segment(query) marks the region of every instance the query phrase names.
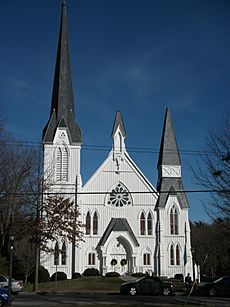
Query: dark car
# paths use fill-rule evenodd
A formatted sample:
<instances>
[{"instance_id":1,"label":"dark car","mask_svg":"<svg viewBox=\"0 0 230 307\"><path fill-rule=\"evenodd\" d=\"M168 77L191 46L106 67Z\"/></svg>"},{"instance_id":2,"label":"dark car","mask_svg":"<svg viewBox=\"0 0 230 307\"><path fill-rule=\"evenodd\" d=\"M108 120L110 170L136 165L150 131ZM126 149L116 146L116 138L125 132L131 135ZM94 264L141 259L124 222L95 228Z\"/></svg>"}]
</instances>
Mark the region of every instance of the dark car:
<instances>
[{"instance_id":1,"label":"dark car","mask_svg":"<svg viewBox=\"0 0 230 307\"><path fill-rule=\"evenodd\" d=\"M123 294L127 294L134 295L138 294L159 295L165 295L163 296L175 295L175 287L172 283L164 281L157 277L150 276L146 276L138 280L130 282L123 283L120 288L120 293Z\"/></svg>"},{"instance_id":2,"label":"dark car","mask_svg":"<svg viewBox=\"0 0 230 307\"><path fill-rule=\"evenodd\" d=\"M219 296L230 296L230 276L225 276L223 277L222 277L213 282L209 282L201 283L196 286L195 293L199 295Z\"/></svg>"},{"instance_id":3,"label":"dark car","mask_svg":"<svg viewBox=\"0 0 230 307\"><path fill-rule=\"evenodd\" d=\"M8 304L8 290L3 288L0 288L0 307L4 306Z\"/></svg>"}]
</instances>

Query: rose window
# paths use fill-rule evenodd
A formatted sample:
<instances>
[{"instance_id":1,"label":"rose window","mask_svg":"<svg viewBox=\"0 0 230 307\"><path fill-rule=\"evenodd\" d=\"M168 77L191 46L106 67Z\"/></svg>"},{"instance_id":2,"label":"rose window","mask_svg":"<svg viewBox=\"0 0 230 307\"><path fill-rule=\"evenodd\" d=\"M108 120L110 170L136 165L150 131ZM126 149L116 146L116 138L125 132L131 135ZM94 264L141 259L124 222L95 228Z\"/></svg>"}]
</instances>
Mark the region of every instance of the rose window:
<instances>
[{"instance_id":1,"label":"rose window","mask_svg":"<svg viewBox=\"0 0 230 307\"><path fill-rule=\"evenodd\" d=\"M108 202L108 204L113 206L116 207L121 207L126 206L131 204L130 194L124 186L123 186L119 183L116 188L112 189L112 192L110 192Z\"/></svg>"}]
</instances>

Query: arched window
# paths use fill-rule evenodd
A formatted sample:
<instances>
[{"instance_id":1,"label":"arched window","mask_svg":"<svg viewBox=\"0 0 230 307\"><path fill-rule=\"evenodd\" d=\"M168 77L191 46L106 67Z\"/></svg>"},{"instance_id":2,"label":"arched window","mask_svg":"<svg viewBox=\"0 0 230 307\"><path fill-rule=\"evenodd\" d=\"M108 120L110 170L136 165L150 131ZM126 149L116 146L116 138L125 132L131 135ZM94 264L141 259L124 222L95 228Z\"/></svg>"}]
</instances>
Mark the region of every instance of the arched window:
<instances>
[{"instance_id":1,"label":"arched window","mask_svg":"<svg viewBox=\"0 0 230 307\"><path fill-rule=\"evenodd\" d=\"M175 264L174 257L174 249L173 245L171 245L170 250L170 265L174 265Z\"/></svg>"},{"instance_id":2,"label":"arched window","mask_svg":"<svg viewBox=\"0 0 230 307\"><path fill-rule=\"evenodd\" d=\"M178 244L176 247L176 265L180 265L180 252Z\"/></svg>"},{"instance_id":3,"label":"arched window","mask_svg":"<svg viewBox=\"0 0 230 307\"><path fill-rule=\"evenodd\" d=\"M66 244L64 241L62 245L61 256L61 263L62 265L66 265L66 260L67 256L66 249Z\"/></svg>"},{"instance_id":4,"label":"arched window","mask_svg":"<svg viewBox=\"0 0 230 307\"><path fill-rule=\"evenodd\" d=\"M140 222L140 233L141 235L145 235L145 216L143 212L141 213Z\"/></svg>"},{"instance_id":5,"label":"arched window","mask_svg":"<svg viewBox=\"0 0 230 307\"><path fill-rule=\"evenodd\" d=\"M147 219L147 229L148 235L152 235L152 230L153 226L152 217L151 213L149 212Z\"/></svg>"},{"instance_id":6,"label":"arched window","mask_svg":"<svg viewBox=\"0 0 230 307\"><path fill-rule=\"evenodd\" d=\"M175 205L171 208L170 213L170 233L176 235L178 234L178 211Z\"/></svg>"},{"instance_id":7,"label":"arched window","mask_svg":"<svg viewBox=\"0 0 230 307\"><path fill-rule=\"evenodd\" d=\"M88 265L95 265L95 253L92 252L88 254Z\"/></svg>"},{"instance_id":8,"label":"arched window","mask_svg":"<svg viewBox=\"0 0 230 307\"><path fill-rule=\"evenodd\" d=\"M56 179L57 181L61 181L62 179L62 154L60 146L57 150L57 154L56 167Z\"/></svg>"},{"instance_id":9,"label":"arched window","mask_svg":"<svg viewBox=\"0 0 230 307\"><path fill-rule=\"evenodd\" d=\"M132 199L130 194L127 188L120 182L119 182L110 190L112 191L108 194L107 203L107 204L113 207L120 208L122 208L126 206L132 205ZM121 162L117 161L118 164Z\"/></svg>"},{"instance_id":10,"label":"arched window","mask_svg":"<svg viewBox=\"0 0 230 307\"><path fill-rule=\"evenodd\" d=\"M150 265L150 253L144 253L143 256L143 265Z\"/></svg>"},{"instance_id":11,"label":"arched window","mask_svg":"<svg viewBox=\"0 0 230 307\"><path fill-rule=\"evenodd\" d=\"M91 230L91 217L89 211L86 216L86 234L89 235Z\"/></svg>"},{"instance_id":12,"label":"arched window","mask_svg":"<svg viewBox=\"0 0 230 307\"><path fill-rule=\"evenodd\" d=\"M62 159L62 180L64 181L68 181L68 153L66 148L64 148L62 154L63 154Z\"/></svg>"},{"instance_id":13,"label":"arched window","mask_svg":"<svg viewBox=\"0 0 230 307\"><path fill-rule=\"evenodd\" d=\"M68 181L68 152L66 148L62 148L60 146L57 150L56 159L56 180L59 181Z\"/></svg>"},{"instance_id":14,"label":"arched window","mask_svg":"<svg viewBox=\"0 0 230 307\"><path fill-rule=\"evenodd\" d=\"M98 216L96 212L95 212L93 216L93 235L97 235L98 233Z\"/></svg>"},{"instance_id":15,"label":"arched window","mask_svg":"<svg viewBox=\"0 0 230 307\"><path fill-rule=\"evenodd\" d=\"M56 242L54 250L54 265L59 265L59 247L58 242Z\"/></svg>"}]
</instances>

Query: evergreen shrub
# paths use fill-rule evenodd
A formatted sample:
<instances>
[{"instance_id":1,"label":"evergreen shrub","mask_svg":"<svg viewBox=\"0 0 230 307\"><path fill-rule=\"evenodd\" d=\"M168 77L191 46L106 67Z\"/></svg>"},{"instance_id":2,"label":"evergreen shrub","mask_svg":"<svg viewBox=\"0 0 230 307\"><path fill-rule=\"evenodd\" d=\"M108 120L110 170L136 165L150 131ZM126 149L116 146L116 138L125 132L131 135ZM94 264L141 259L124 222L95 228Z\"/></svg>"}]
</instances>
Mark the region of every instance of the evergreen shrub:
<instances>
[{"instance_id":1,"label":"evergreen shrub","mask_svg":"<svg viewBox=\"0 0 230 307\"><path fill-rule=\"evenodd\" d=\"M121 275L117 272L108 272L104 275L107 277L118 277Z\"/></svg>"},{"instance_id":2,"label":"evergreen shrub","mask_svg":"<svg viewBox=\"0 0 230 307\"><path fill-rule=\"evenodd\" d=\"M81 273L77 272L76 272L72 274L72 279L76 279L82 277Z\"/></svg>"},{"instance_id":3,"label":"evergreen shrub","mask_svg":"<svg viewBox=\"0 0 230 307\"><path fill-rule=\"evenodd\" d=\"M58 282L60 280L66 280L67 279L67 275L63 272L59 272L55 273L52 275L50 280L53 281L57 280L56 279L56 275L57 273L57 278Z\"/></svg>"},{"instance_id":4,"label":"evergreen shrub","mask_svg":"<svg viewBox=\"0 0 230 307\"><path fill-rule=\"evenodd\" d=\"M38 281L39 283L44 282L46 282L50 281L50 276L48 270L43 267L44 266L39 266L38 271ZM28 282L33 283L34 283L35 279L35 272L32 272L29 276L28 278Z\"/></svg>"},{"instance_id":5,"label":"evergreen shrub","mask_svg":"<svg viewBox=\"0 0 230 307\"><path fill-rule=\"evenodd\" d=\"M94 268L88 268L84 271L83 275L86 276L99 276L99 272L98 269Z\"/></svg>"}]
</instances>

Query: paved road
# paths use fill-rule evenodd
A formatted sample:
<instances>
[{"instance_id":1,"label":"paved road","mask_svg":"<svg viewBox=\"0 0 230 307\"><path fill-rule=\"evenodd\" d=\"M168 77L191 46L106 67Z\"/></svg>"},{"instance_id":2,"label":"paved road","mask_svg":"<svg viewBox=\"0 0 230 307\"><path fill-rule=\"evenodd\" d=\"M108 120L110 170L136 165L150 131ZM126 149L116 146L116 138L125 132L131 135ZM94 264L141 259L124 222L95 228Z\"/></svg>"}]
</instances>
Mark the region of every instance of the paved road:
<instances>
[{"instance_id":1,"label":"paved road","mask_svg":"<svg viewBox=\"0 0 230 307\"><path fill-rule=\"evenodd\" d=\"M187 306L222 306L230 307L230 298L218 298L196 297L192 297L188 298L184 296L167 297L159 296L136 296L134 297L121 295L117 293L62 293L41 295L34 293L24 292L17 296L16 296L11 306L18 307L22 307L31 306L35 307L42 306L49 307L62 306L62 307L66 306L70 307L75 306L121 306Z\"/></svg>"}]
</instances>

